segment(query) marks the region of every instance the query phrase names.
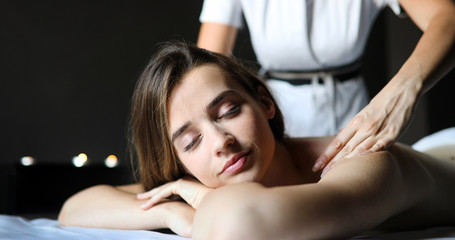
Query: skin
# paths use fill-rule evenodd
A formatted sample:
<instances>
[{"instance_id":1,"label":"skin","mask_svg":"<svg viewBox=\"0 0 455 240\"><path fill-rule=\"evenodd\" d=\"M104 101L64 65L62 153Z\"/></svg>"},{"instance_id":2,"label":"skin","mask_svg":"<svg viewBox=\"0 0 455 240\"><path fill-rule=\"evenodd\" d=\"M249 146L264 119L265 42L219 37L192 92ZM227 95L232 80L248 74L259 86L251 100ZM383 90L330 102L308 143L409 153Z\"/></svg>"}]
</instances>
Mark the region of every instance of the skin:
<instances>
[{"instance_id":1,"label":"skin","mask_svg":"<svg viewBox=\"0 0 455 240\"><path fill-rule=\"evenodd\" d=\"M189 72L172 92L169 101L170 136L175 136L174 146L180 159L188 171L189 177L165 184L145 193L140 185L134 185L117 187L97 186L84 190L68 199L61 211L59 218L61 225L109 228L136 229L148 229L169 228L180 235L197 239L320 239L348 237L374 228L387 230L455 223L454 193L451 189L451 183L455 183L455 164L420 153L401 145L394 145L387 151L357 156L343 161L321 179L310 168L332 138L310 138L275 140L266 121L274 115L275 107L267 94L259 89L261 97L257 99L252 98L235 82L224 77L215 65L204 65ZM218 174L231 157L246 150L249 152L244 167L234 173ZM173 194L179 195L185 202L166 199ZM210 104L220 96L225 96L215 104ZM178 131L183 126L187 126L184 131ZM190 148L186 147L193 142Z\"/></svg>"},{"instance_id":2,"label":"skin","mask_svg":"<svg viewBox=\"0 0 455 240\"><path fill-rule=\"evenodd\" d=\"M379 152L365 156L352 158L345 161L328 173L321 181L314 183L268 189L254 183L226 186L208 194L197 211L193 225L193 238L198 239L212 239L215 235L217 239L320 239L347 238L371 229L390 231L432 226L436 224L453 224L454 218L450 215L455 209L447 199L453 199L453 193L440 181L442 175L445 180L455 181L449 172L454 170L452 165L450 171L445 171L438 177L434 172L428 173L425 169L429 168L441 170L439 165L419 158L422 162L409 158L402 158L398 160L397 156L408 154L409 149L393 146L393 152ZM442 184L438 187L433 183Z\"/></svg>"},{"instance_id":3,"label":"skin","mask_svg":"<svg viewBox=\"0 0 455 240\"><path fill-rule=\"evenodd\" d=\"M142 210L141 206L147 201L137 199L137 194L144 191L140 184L121 186L113 187L115 186L101 185L95 186L85 189L69 198L64 204L59 214L58 219L61 226L73 226L97 228L120 229L154 229L169 228L180 235L188 237L191 235L191 227L194 217L195 209L185 203L174 201L164 202L146 211Z\"/></svg>"},{"instance_id":4,"label":"skin","mask_svg":"<svg viewBox=\"0 0 455 240\"><path fill-rule=\"evenodd\" d=\"M395 76L387 84L370 102L366 107L357 114L339 134L335 137L318 158L313 167L314 172L323 169L325 174L343 159L350 158L364 152L369 153L386 149L392 145L404 131L411 121L414 109L420 97L435 84L449 71L455 66L455 17L455 6L452 0L400 0L399 3L414 22L423 32L423 33L414 50ZM216 23L205 22L201 24L197 45L203 48L230 56L232 52L238 29L233 27Z\"/></svg>"}]
</instances>

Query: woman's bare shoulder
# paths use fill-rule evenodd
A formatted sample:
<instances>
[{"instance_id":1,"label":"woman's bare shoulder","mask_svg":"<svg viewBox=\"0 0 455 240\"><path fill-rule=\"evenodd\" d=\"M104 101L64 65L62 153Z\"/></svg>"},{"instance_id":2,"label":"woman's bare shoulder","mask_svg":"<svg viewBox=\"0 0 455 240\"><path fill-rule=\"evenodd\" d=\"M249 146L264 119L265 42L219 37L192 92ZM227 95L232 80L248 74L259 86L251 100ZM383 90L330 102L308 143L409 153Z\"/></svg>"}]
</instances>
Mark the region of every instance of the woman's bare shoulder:
<instances>
[{"instance_id":1,"label":"woman's bare shoulder","mask_svg":"<svg viewBox=\"0 0 455 240\"><path fill-rule=\"evenodd\" d=\"M342 160L329 171L321 178L320 183L326 183L349 186L349 188L353 188L357 187L363 188L362 185L371 184L378 185L393 179L397 181L402 177L402 170L399 164L398 164L394 155L387 151L379 151L381 152L372 153L364 155L360 155L350 158Z\"/></svg>"},{"instance_id":2,"label":"woman's bare shoulder","mask_svg":"<svg viewBox=\"0 0 455 240\"><path fill-rule=\"evenodd\" d=\"M432 167L438 164L435 158L426 154L418 152L408 146L401 144L395 144L385 151L381 151L362 155L358 155L350 158L341 160L335 167L327 173L327 177L332 176L342 178L346 178L346 175L365 175L364 177L374 180L372 173L373 174L377 174L378 177L383 177L395 172L406 183L413 182L417 179L421 179L423 181L431 182L430 179L433 171L437 171Z\"/></svg>"},{"instance_id":3,"label":"woman's bare shoulder","mask_svg":"<svg viewBox=\"0 0 455 240\"><path fill-rule=\"evenodd\" d=\"M351 158L341 160L337 166L332 169L335 171L330 171L344 176L345 171L352 173L358 171L363 172L367 170L375 172L390 171L392 167L398 169L403 176L403 177L417 175L421 178L425 175L431 175L439 173L437 165L451 165L455 166L455 162L447 164L448 161L442 161L434 156L425 153L419 152L406 145L397 143L393 145L385 151L379 151L379 152L355 156Z\"/></svg>"}]
</instances>

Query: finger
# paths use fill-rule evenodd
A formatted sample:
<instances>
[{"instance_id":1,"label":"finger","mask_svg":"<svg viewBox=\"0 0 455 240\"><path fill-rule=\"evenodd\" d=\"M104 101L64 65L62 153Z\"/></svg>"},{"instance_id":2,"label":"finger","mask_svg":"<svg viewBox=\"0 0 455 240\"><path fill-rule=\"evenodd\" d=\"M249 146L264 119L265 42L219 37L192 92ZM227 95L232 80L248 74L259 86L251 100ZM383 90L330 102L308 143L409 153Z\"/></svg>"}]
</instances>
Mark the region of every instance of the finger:
<instances>
[{"instance_id":1,"label":"finger","mask_svg":"<svg viewBox=\"0 0 455 240\"><path fill-rule=\"evenodd\" d=\"M162 190L163 189L167 188L175 184L177 182L175 181L171 181L173 182L169 182L162 185L154 188L151 190L146 192L140 193L137 194L137 199L139 200L143 200L148 199L152 197Z\"/></svg>"},{"instance_id":2,"label":"finger","mask_svg":"<svg viewBox=\"0 0 455 240\"><path fill-rule=\"evenodd\" d=\"M371 147L368 142L368 139L371 138L367 133L364 133L358 132L345 146L342 150L338 152L338 154L334 157L332 161L337 162L345 158L358 152L359 151L364 151L365 145L369 146L367 148Z\"/></svg>"},{"instance_id":3,"label":"finger","mask_svg":"<svg viewBox=\"0 0 455 240\"><path fill-rule=\"evenodd\" d=\"M334 162L332 162L330 163L322 169L321 178L323 178L326 174L327 172L331 170L334 164Z\"/></svg>"},{"instance_id":4,"label":"finger","mask_svg":"<svg viewBox=\"0 0 455 240\"><path fill-rule=\"evenodd\" d=\"M379 140L369 149L367 150L370 152L376 152L385 150L391 146L394 142L395 139L392 137L387 137Z\"/></svg>"},{"instance_id":5,"label":"finger","mask_svg":"<svg viewBox=\"0 0 455 240\"><path fill-rule=\"evenodd\" d=\"M166 199L170 197L174 194L176 194L175 188L175 184L172 184L166 187L167 188L162 188L161 191L159 191L153 195L150 199L151 200L156 202L157 203L164 199Z\"/></svg>"},{"instance_id":6,"label":"finger","mask_svg":"<svg viewBox=\"0 0 455 240\"><path fill-rule=\"evenodd\" d=\"M365 149L369 149L374 143L372 139L376 136L370 136L372 135L368 132L358 131L350 140L333 158L330 162L334 164L346 158L348 158L357 155L361 152L365 151Z\"/></svg>"},{"instance_id":7,"label":"finger","mask_svg":"<svg viewBox=\"0 0 455 240\"><path fill-rule=\"evenodd\" d=\"M165 199L171 196L175 193L174 182L171 183L173 184L166 184L158 188L154 191L153 195L149 195L149 200L142 205L141 204L141 208L145 210L150 208L161 202Z\"/></svg>"},{"instance_id":8,"label":"finger","mask_svg":"<svg viewBox=\"0 0 455 240\"><path fill-rule=\"evenodd\" d=\"M393 129L389 129L390 130L386 131L383 130L376 135L378 136L372 136L366 140L361 144L360 144L350 157L359 154L363 155L366 154L385 150L393 144L396 138L397 134L396 135Z\"/></svg>"},{"instance_id":9,"label":"finger","mask_svg":"<svg viewBox=\"0 0 455 240\"><path fill-rule=\"evenodd\" d=\"M355 155L357 151L350 152L352 153L342 158L330 161L323 169L321 175L321 179L325 175L337 165L341 162L351 157L350 155Z\"/></svg>"},{"instance_id":10,"label":"finger","mask_svg":"<svg viewBox=\"0 0 455 240\"><path fill-rule=\"evenodd\" d=\"M139 207L143 210L147 210L154 206L157 203L155 202L150 199L148 200Z\"/></svg>"},{"instance_id":11,"label":"finger","mask_svg":"<svg viewBox=\"0 0 455 240\"><path fill-rule=\"evenodd\" d=\"M321 174L321 178L323 177L332 169L337 165L338 165L339 162L332 162L334 161L330 162L326 167L325 166Z\"/></svg>"},{"instance_id":12,"label":"finger","mask_svg":"<svg viewBox=\"0 0 455 240\"><path fill-rule=\"evenodd\" d=\"M152 197L143 204L141 206L142 209L145 210L149 209L159 203L166 199L168 197L172 195L173 194L168 192L170 191L162 191Z\"/></svg>"},{"instance_id":13,"label":"finger","mask_svg":"<svg viewBox=\"0 0 455 240\"><path fill-rule=\"evenodd\" d=\"M153 207L162 202L166 201L167 198L163 198L153 197L155 198L151 198L144 203L140 206L142 210L147 210Z\"/></svg>"},{"instance_id":14,"label":"finger","mask_svg":"<svg viewBox=\"0 0 455 240\"><path fill-rule=\"evenodd\" d=\"M349 158L356 156L363 152L372 147L372 146L375 142L375 136L367 136L369 135L365 133L360 137L353 137L349 143L331 160L323 170L321 176L322 177L323 176L329 171L342 161ZM355 148L351 146L356 145Z\"/></svg>"},{"instance_id":15,"label":"finger","mask_svg":"<svg viewBox=\"0 0 455 240\"><path fill-rule=\"evenodd\" d=\"M351 142L351 146L350 146L344 150L348 153L353 149L361 142L370 135L374 134L380 126L376 124L370 123L365 124L366 118L365 114L362 114L363 110L361 113L357 114L339 134L335 138L329 145L324 152L316 161L312 171L319 170L326 165L329 161L333 160L348 143ZM354 136L364 136L362 137L356 137ZM351 141L354 137L355 141ZM342 156L337 157L341 158Z\"/></svg>"},{"instance_id":16,"label":"finger","mask_svg":"<svg viewBox=\"0 0 455 240\"><path fill-rule=\"evenodd\" d=\"M137 199L139 200L143 200L151 198L154 194L160 190L160 187L156 187L158 188L155 188L147 192L139 193L137 195Z\"/></svg>"},{"instance_id":17,"label":"finger","mask_svg":"<svg viewBox=\"0 0 455 240\"><path fill-rule=\"evenodd\" d=\"M400 135L400 131L398 126L394 125L391 125L382 130L381 135L382 135L379 139L370 150L374 152L385 150L391 146L397 139Z\"/></svg>"},{"instance_id":18,"label":"finger","mask_svg":"<svg viewBox=\"0 0 455 240\"><path fill-rule=\"evenodd\" d=\"M370 149L371 149L376 142L377 141L377 137L375 136L370 136L361 143L350 153L346 155L344 159L346 159L354 157L360 155L371 153Z\"/></svg>"},{"instance_id":19,"label":"finger","mask_svg":"<svg viewBox=\"0 0 455 240\"><path fill-rule=\"evenodd\" d=\"M315 172L321 169L339 152L352 137L355 133L355 130L350 128L346 128L340 132L331 142L325 150L318 158L312 168L313 172Z\"/></svg>"}]
</instances>

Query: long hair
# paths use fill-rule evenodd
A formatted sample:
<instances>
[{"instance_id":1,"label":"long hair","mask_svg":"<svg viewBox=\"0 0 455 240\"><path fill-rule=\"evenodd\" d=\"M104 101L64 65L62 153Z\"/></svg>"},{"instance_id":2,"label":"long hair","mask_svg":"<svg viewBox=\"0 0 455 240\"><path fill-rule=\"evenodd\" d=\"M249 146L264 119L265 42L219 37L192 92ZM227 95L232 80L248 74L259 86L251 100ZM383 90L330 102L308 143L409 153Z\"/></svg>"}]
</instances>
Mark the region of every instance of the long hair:
<instances>
[{"instance_id":1,"label":"long hair","mask_svg":"<svg viewBox=\"0 0 455 240\"><path fill-rule=\"evenodd\" d=\"M175 85L191 70L205 64L215 64L223 70L226 77L240 83L249 95L260 101L258 86L263 87L266 91L272 97L264 82L251 71L244 67L233 58L201 49L192 44L181 42L169 42L161 45L161 49L149 63L139 78L133 95L130 119L131 150L134 149L138 162L138 171L141 182L146 190L187 175L176 154L169 135L168 122L168 98ZM276 140L281 140L284 135L284 125L281 112L273 98L276 109L274 118L269 120L269 124Z\"/></svg>"}]
</instances>

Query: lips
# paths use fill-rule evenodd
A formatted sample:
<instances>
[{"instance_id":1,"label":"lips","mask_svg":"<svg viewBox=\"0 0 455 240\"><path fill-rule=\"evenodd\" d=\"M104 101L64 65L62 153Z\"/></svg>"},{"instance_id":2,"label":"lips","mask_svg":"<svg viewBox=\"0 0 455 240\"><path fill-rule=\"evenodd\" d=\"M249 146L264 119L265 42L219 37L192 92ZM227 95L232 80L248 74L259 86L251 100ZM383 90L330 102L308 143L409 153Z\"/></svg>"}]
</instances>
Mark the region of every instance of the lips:
<instances>
[{"instance_id":1,"label":"lips","mask_svg":"<svg viewBox=\"0 0 455 240\"><path fill-rule=\"evenodd\" d=\"M247 158L251 151L247 151L247 152L240 153L235 155L227 162L226 163L222 170L220 174L234 174L240 171L245 166Z\"/></svg>"}]
</instances>

